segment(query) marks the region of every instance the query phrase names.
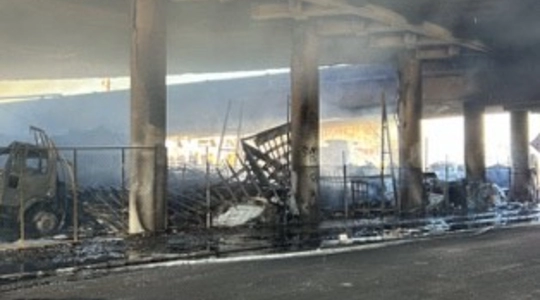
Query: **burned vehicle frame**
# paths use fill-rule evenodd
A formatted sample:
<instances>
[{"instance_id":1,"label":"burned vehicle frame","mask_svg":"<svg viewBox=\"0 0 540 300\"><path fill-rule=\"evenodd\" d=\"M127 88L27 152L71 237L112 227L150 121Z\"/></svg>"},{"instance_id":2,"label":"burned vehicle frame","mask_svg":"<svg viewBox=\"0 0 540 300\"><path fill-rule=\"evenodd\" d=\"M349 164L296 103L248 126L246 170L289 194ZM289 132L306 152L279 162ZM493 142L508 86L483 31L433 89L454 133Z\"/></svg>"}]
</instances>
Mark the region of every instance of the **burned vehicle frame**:
<instances>
[{"instance_id":1,"label":"burned vehicle frame","mask_svg":"<svg viewBox=\"0 0 540 300\"><path fill-rule=\"evenodd\" d=\"M54 143L42 129L33 126L29 128L34 137L34 143L16 141L0 151L0 161L3 165L0 171L0 221L3 229L13 233L19 231L19 238L32 238L52 235L60 230L66 222L70 205L69 204L68 189L74 187L73 169L69 163L61 157Z\"/></svg>"}]
</instances>

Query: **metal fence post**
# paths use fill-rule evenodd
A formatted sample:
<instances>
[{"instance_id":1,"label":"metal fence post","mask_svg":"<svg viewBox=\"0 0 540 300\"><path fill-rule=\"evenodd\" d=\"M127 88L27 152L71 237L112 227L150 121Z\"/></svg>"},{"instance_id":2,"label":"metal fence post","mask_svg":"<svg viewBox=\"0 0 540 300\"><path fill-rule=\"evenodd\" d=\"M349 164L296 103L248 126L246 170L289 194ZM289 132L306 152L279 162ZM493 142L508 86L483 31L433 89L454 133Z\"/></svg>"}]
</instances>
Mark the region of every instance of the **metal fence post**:
<instances>
[{"instance_id":1,"label":"metal fence post","mask_svg":"<svg viewBox=\"0 0 540 300\"><path fill-rule=\"evenodd\" d=\"M343 204L345 221L345 225L347 228L348 224L348 216L349 218L347 195L347 167L345 153L343 150L342 154L343 172L344 189L343 192Z\"/></svg>"},{"instance_id":2,"label":"metal fence post","mask_svg":"<svg viewBox=\"0 0 540 300\"><path fill-rule=\"evenodd\" d=\"M209 229L211 228L211 210L210 212L211 206L210 183L210 170L209 153L209 149L207 145L206 150L206 228Z\"/></svg>"},{"instance_id":3,"label":"metal fence post","mask_svg":"<svg viewBox=\"0 0 540 300\"><path fill-rule=\"evenodd\" d=\"M74 242L79 242L79 216L78 209L79 211L78 194L78 171L77 166L78 156L77 149L73 149L73 168L72 181L74 186L73 189L73 226L74 230L73 234Z\"/></svg>"},{"instance_id":4,"label":"metal fence post","mask_svg":"<svg viewBox=\"0 0 540 300\"><path fill-rule=\"evenodd\" d=\"M17 186L19 190L19 212L20 238L20 242L24 242L26 237L25 211L24 202L25 204L24 197L24 184L26 164L27 149L25 148L22 154L24 159L18 161L19 169L20 172L17 183ZM15 152L20 155L19 151Z\"/></svg>"},{"instance_id":5,"label":"metal fence post","mask_svg":"<svg viewBox=\"0 0 540 300\"><path fill-rule=\"evenodd\" d=\"M448 155L446 155L445 158L445 181L444 200L444 208L446 212L447 215L450 210L449 193L449 179L448 160Z\"/></svg>"},{"instance_id":6,"label":"metal fence post","mask_svg":"<svg viewBox=\"0 0 540 300\"><path fill-rule=\"evenodd\" d=\"M126 153L125 155L126 148L122 146L121 151L121 198L120 200L124 210L125 209L128 210L128 202L126 186ZM127 233L129 218L128 214L123 213L122 216L123 216L124 228L124 233L128 234Z\"/></svg>"}]
</instances>

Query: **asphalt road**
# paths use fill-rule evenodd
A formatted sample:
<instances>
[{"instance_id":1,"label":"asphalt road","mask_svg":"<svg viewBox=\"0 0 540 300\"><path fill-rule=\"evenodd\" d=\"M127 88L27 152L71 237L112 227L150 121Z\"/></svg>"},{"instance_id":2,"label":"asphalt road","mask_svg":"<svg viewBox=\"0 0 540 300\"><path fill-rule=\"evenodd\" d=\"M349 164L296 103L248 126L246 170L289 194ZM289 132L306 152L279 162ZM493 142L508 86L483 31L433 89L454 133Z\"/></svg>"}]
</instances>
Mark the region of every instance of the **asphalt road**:
<instances>
[{"instance_id":1,"label":"asphalt road","mask_svg":"<svg viewBox=\"0 0 540 300\"><path fill-rule=\"evenodd\" d=\"M325 299L339 300L350 299L447 299L451 300L462 299L494 300L501 299L540 299L540 226L489 232L475 237L458 237L414 243L377 249L325 256L249 262L171 267L111 275L99 278L81 281L65 282L6 293L0 296L2 300L25 299L69 299L88 300L123 299L137 300L194 299L233 299L237 300L288 299L312 300Z\"/></svg>"}]
</instances>

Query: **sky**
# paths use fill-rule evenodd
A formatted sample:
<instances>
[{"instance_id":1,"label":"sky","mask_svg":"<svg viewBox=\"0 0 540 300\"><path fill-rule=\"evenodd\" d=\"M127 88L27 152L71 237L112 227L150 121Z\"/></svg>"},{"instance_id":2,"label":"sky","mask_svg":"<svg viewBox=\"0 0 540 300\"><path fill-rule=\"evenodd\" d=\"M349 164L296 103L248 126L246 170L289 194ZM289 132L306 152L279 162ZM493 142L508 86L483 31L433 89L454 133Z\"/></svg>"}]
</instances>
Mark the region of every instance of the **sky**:
<instances>
[{"instance_id":1,"label":"sky","mask_svg":"<svg viewBox=\"0 0 540 300\"><path fill-rule=\"evenodd\" d=\"M422 125L424 138L424 156L427 151L427 162L430 164L436 162L444 162L447 158L449 162L463 164L464 159L464 122L463 117L451 117L447 118L424 120ZM510 117L508 113L495 113L493 114L486 114L484 120L486 155L486 165L492 165L498 163L508 165L510 161ZM540 132L540 123L539 116L535 114L530 114L530 129L529 134L530 140L534 139ZM531 149L531 153L539 154L535 150Z\"/></svg>"}]
</instances>

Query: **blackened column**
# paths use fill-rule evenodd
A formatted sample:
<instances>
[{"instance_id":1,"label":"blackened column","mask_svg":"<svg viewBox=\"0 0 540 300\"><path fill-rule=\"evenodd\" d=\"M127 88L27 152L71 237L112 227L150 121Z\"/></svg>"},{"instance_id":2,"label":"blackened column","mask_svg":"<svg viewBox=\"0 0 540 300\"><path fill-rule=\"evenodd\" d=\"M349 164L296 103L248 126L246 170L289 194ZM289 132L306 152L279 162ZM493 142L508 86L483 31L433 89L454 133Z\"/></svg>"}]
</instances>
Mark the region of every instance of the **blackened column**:
<instances>
[{"instance_id":1,"label":"blackened column","mask_svg":"<svg viewBox=\"0 0 540 300\"><path fill-rule=\"evenodd\" d=\"M471 183L475 182L478 183L485 181L485 165L484 118L484 107L473 103L465 102L464 107L464 136L465 140L464 145L465 167L466 171L466 180Z\"/></svg>"},{"instance_id":2,"label":"blackened column","mask_svg":"<svg viewBox=\"0 0 540 300\"><path fill-rule=\"evenodd\" d=\"M166 218L165 214L166 206L165 200L167 163L165 147L166 131L166 0L133 0L131 20L132 30L131 59L131 145L135 147L143 147L151 149L131 150L130 173L129 226L129 233L134 234L146 232L156 232L164 230L166 226Z\"/></svg>"},{"instance_id":3,"label":"blackened column","mask_svg":"<svg viewBox=\"0 0 540 300\"><path fill-rule=\"evenodd\" d=\"M399 179L399 196L402 212L406 214L422 207L423 191L422 156L421 144L422 90L421 61L415 58L413 51L403 53L400 58L399 68L398 70L400 81L399 120L400 124L399 129L399 138L400 142L399 147L400 174Z\"/></svg>"},{"instance_id":4,"label":"blackened column","mask_svg":"<svg viewBox=\"0 0 540 300\"><path fill-rule=\"evenodd\" d=\"M523 202L531 200L529 190L530 186L529 157L529 120L527 111L513 111L510 113L511 133L511 152L512 164L511 195L514 200Z\"/></svg>"},{"instance_id":5,"label":"blackened column","mask_svg":"<svg viewBox=\"0 0 540 300\"><path fill-rule=\"evenodd\" d=\"M291 132L292 154L292 177L293 193L297 203L302 224L309 225L313 229L318 226L319 218L319 146L319 77L317 52L318 46L318 40L315 31L309 21L296 21L294 27L291 66Z\"/></svg>"}]
</instances>

